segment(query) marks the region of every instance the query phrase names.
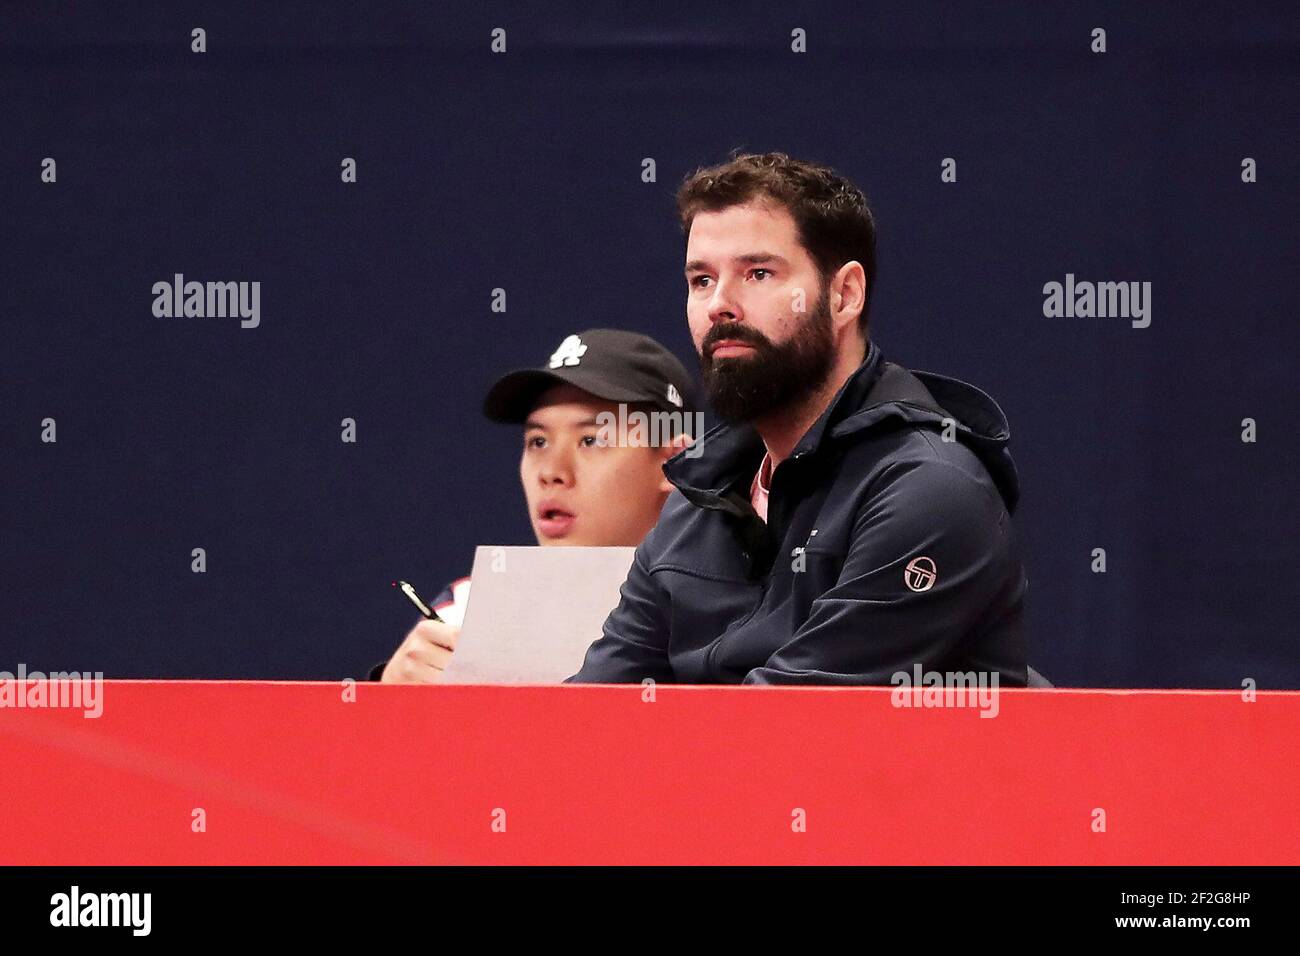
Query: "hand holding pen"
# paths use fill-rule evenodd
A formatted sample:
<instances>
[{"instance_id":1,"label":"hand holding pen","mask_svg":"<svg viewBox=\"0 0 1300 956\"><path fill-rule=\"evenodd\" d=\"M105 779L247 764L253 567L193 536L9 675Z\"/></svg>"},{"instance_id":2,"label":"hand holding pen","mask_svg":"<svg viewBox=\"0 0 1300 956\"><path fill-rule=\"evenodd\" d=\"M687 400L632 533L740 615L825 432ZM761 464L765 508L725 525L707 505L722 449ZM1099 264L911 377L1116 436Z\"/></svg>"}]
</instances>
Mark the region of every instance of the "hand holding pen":
<instances>
[{"instance_id":1,"label":"hand holding pen","mask_svg":"<svg viewBox=\"0 0 1300 956\"><path fill-rule=\"evenodd\" d=\"M401 590L426 620L418 622L407 635L383 671L381 681L387 683L436 683L440 681L454 651L460 628L442 621L432 607L422 600L411 585L404 581L393 581L392 586Z\"/></svg>"}]
</instances>

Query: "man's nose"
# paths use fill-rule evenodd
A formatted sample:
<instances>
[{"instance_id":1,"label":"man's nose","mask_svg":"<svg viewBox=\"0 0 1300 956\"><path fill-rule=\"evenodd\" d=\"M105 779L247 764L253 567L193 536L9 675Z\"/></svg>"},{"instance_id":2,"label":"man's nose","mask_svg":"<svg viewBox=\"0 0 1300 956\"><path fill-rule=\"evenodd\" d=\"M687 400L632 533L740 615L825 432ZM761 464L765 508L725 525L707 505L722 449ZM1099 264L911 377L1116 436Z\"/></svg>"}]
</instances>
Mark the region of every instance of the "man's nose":
<instances>
[{"instance_id":1,"label":"man's nose","mask_svg":"<svg viewBox=\"0 0 1300 956\"><path fill-rule=\"evenodd\" d=\"M743 310L735 293L735 285L730 281L719 280L714 287L713 294L708 303L708 315L711 322L715 324L727 321L743 321L744 315Z\"/></svg>"},{"instance_id":2,"label":"man's nose","mask_svg":"<svg viewBox=\"0 0 1300 956\"><path fill-rule=\"evenodd\" d=\"M571 454L558 450L551 450L545 457L539 470L539 478L544 485L570 485L573 481L573 464Z\"/></svg>"}]
</instances>

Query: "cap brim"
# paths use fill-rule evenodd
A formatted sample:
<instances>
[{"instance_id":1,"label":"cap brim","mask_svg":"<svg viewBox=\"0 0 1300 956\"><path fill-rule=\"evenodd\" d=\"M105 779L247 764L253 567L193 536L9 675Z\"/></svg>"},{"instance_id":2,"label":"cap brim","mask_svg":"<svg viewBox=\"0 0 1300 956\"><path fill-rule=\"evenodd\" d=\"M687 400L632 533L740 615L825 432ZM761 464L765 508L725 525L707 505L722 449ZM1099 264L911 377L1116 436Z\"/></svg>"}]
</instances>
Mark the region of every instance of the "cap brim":
<instances>
[{"instance_id":1,"label":"cap brim","mask_svg":"<svg viewBox=\"0 0 1300 956\"><path fill-rule=\"evenodd\" d=\"M536 405L537 401L546 390L560 384L572 385L602 400L628 402L645 401L645 397L635 390L622 387L591 374L579 367L558 369L554 371L539 369L519 369L502 376L490 389L483 403L483 412L489 420L507 424L522 424Z\"/></svg>"}]
</instances>

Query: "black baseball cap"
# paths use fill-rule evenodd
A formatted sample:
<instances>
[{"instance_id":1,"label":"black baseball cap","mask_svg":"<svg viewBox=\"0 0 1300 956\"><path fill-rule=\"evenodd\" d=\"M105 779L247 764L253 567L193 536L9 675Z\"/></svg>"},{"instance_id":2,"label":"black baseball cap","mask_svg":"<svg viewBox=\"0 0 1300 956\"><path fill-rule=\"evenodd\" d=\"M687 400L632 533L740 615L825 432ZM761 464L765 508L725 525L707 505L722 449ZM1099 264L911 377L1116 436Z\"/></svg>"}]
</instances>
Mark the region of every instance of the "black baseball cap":
<instances>
[{"instance_id":1,"label":"black baseball cap","mask_svg":"<svg viewBox=\"0 0 1300 956\"><path fill-rule=\"evenodd\" d=\"M552 353L546 365L539 368L513 370L497 380L484 399L483 412L489 419L502 423L523 424L544 391L565 382L607 401L650 404L666 411L695 412L698 407L694 382L681 362L653 338L629 331L598 328L567 336Z\"/></svg>"}]
</instances>

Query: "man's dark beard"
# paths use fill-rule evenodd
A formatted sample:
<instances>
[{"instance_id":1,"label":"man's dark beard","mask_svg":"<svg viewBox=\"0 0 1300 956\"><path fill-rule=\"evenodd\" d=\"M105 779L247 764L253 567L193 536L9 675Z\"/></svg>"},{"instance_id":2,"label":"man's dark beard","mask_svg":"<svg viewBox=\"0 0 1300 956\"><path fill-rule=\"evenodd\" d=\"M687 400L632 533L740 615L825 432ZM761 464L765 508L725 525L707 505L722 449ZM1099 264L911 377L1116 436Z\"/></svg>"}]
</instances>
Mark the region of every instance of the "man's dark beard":
<instances>
[{"instance_id":1,"label":"man's dark beard","mask_svg":"<svg viewBox=\"0 0 1300 956\"><path fill-rule=\"evenodd\" d=\"M815 309L791 339L778 345L744 322L716 324L703 339L701 356L702 378L710 406L721 419L736 423L749 422L801 400L823 384L834 363L835 353L831 319L824 290ZM754 347L754 352L747 356L713 359L708 349L720 340L731 340Z\"/></svg>"}]
</instances>

